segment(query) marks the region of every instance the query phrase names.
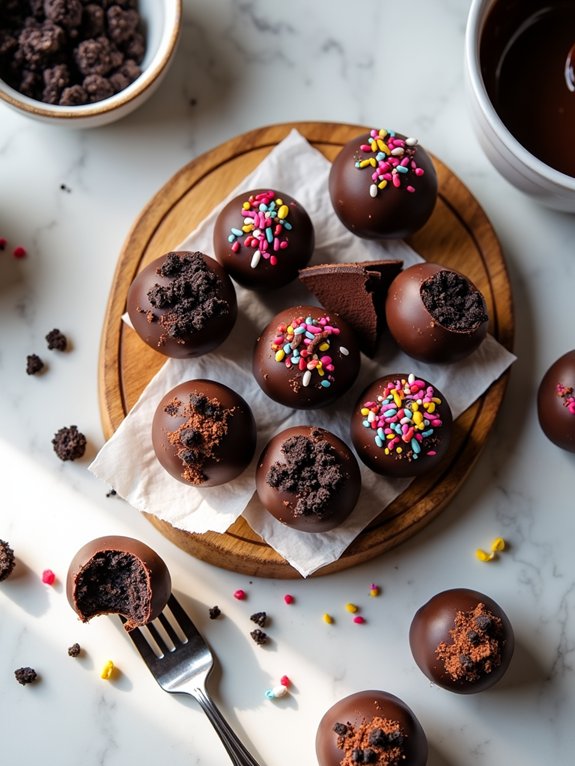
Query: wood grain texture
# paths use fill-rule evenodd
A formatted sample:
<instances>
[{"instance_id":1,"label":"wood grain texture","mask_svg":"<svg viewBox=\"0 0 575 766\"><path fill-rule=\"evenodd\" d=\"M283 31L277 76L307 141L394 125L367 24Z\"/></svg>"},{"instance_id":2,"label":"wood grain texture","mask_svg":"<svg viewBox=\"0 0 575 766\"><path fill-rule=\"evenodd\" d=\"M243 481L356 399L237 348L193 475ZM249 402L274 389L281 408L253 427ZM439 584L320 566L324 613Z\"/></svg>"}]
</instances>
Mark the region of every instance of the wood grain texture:
<instances>
[{"instance_id":1,"label":"wood grain texture","mask_svg":"<svg viewBox=\"0 0 575 766\"><path fill-rule=\"evenodd\" d=\"M134 223L120 254L107 305L101 342L99 372L100 411L105 438L110 438L151 378L165 362L165 358L144 344L120 319L125 310L128 289L136 274L150 261L177 246L246 175L256 167L279 141L295 128L331 161L344 143L368 129L363 126L313 122L272 125L239 136L188 163L155 195ZM410 239L409 244L424 258L460 270L473 280L485 296L490 317L490 332L505 348L512 350L514 324L511 290L505 263L496 235L487 217L468 189L441 161L434 157L439 179L439 199L433 214L426 226ZM337 561L317 571L317 576L343 570L377 556L407 539L431 521L454 496L480 454L500 408L509 373L504 374L486 393L457 419L453 442L440 472L418 478L362 532ZM254 533L241 517L224 533L190 534L152 516L147 518L170 540L193 556L217 566L250 575L288 579L301 575Z\"/></svg>"}]
</instances>

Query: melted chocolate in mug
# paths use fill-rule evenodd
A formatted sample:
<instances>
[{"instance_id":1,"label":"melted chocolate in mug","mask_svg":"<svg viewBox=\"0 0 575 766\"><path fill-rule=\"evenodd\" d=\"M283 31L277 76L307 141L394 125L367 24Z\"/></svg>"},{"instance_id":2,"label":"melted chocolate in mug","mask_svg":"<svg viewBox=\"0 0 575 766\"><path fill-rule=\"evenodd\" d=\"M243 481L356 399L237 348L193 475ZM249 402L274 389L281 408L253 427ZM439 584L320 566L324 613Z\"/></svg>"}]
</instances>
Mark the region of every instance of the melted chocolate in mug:
<instances>
[{"instance_id":1,"label":"melted chocolate in mug","mask_svg":"<svg viewBox=\"0 0 575 766\"><path fill-rule=\"evenodd\" d=\"M535 156L550 166L575 178L575 1L569 0L498 0L488 14L482 34L480 50L481 69L488 95L504 124L520 143Z\"/></svg>"}]
</instances>

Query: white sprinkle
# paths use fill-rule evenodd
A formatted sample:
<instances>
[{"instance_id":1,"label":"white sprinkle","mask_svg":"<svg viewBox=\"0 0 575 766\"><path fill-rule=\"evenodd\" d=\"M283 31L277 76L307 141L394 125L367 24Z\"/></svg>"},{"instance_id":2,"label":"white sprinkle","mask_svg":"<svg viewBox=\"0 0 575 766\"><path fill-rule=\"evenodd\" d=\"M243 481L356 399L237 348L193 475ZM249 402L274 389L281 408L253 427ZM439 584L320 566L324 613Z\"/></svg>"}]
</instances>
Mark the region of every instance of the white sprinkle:
<instances>
[{"instance_id":1,"label":"white sprinkle","mask_svg":"<svg viewBox=\"0 0 575 766\"><path fill-rule=\"evenodd\" d=\"M250 264L251 268L256 268L259 262L261 257L261 253L259 249L257 249L254 253L252 257L251 262Z\"/></svg>"},{"instance_id":2,"label":"white sprinkle","mask_svg":"<svg viewBox=\"0 0 575 766\"><path fill-rule=\"evenodd\" d=\"M413 384L415 380L415 375L412 373L411 372L408 376L408 382L409 384Z\"/></svg>"},{"instance_id":3,"label":"white sprinkle","mask_svg":"<svg viewBox=\"0 0 575 766\"><path fill-rule=\"evenodd\" d=\"M288 690L286 686L280 685L279 685L272 688L272 693L274 698L280 698L285 696L288 694Z\"/></svg>"},{"instance_id":4,"label":"white sprinkle","mask_svg":"<svg viewBox=\"0 0 575 766\"><path fill-rule=\"evenodd\" d=\"M404 155L405 151L403 147L396 147L391 151L391 155L398 157Z\"/></svg>"},{"instance_id":5,"label":"white sprinkle","mask_svg":"<svg viewBox=\"0 0 575 766\"><path fill-rule=\"evenodd\" d=\"M406 145L411 146L416 146L418 143L418 139L413 137L410 137L405 140Z\"/></svg>"},{"instance_id":6,"label":"white sprinkle","mask_svg":"<svg viewBox=\"0 0 575 766\"><path fill-rule=\"evenodd\" d=\"M349 350L345 347L341 346L339 350L342 355L347 356L349 355Z\"/></svg>"},{"instance_id":7,"label":"white sprinkle","mask_svg":"<svg viewBox=\"0 0 575 766\"><path fill-rule=\"evenodd\" d=\"M378 190L377 185L375 184L371 184L370 187L369 192L371 197L374 198L377 196Z\"/></svg>"},{"instance_id":8,"label":"white sprinkle","mask_svg":"<svg viewBox=\"0 0 575 766\"><path fill-rule=\"evenodd\" d=\"M306 387L308 386L311 380L311 378L312 374L310 370L306 370L303 376L302 383L303 386Z\"/></svg>"}]
</instances>

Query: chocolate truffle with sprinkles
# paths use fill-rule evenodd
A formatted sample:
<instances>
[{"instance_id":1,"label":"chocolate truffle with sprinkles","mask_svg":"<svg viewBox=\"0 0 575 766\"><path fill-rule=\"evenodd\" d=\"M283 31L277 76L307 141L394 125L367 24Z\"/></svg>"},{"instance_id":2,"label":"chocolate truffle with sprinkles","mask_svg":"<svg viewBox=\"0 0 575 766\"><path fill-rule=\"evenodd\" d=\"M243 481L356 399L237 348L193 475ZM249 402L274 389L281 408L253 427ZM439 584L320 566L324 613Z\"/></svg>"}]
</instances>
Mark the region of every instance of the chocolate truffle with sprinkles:
<instances>
[{"instance_id":1,"label":"chocolate truffle with sprinkles","mask_svg":"<svg viewBox=\"0 0 575 766\"><path fill-rule=\"evenodd\" d=\"M0 582L8 578L14 569L16 561L13 550L7 542L3 540L0 540Z\"/></svg>"},{"instance_id":2,"label":"chocolate truffle with sprinkles","mask_svg":"<svg viewBox=\"0 0 575 766\"><path fill-rule=\"evenodd\" d=\"M552 364L543 377L539 386L537 400L538 419L543 432L552 443L568 452L575 453L575 349L563 355Z\"/></svg>"},{"instance_id":3,"label":"chocolate truffle with sprinkles","mask_svg":"<svg viewBox=\"0 0 575 766\"><path fill-rule=\"evenodd\" d=\"M85 453L87 442L86 437L78 429L76 425L72 425L68 427L63 427L57 431L52 440L53 449L59 458L63 461L71 461L81 458Z\"/></svg>"},{"instance_id":4,"label":"chocolate truffle with sprinkles","mask_svg":"<svg viewBox=\"0 0 575 766\"><path fill-rule=\"evenodd\" d=\"M361 486L361 479L358 464L352 452L343 441L327 430L308 426L296 426L284 430L270 440L260 456L256 472L256 491L264 507L280 522L294 529L305 532L323 532L332 529L341 523L349 516L356 504Z\"/></svg>"},{"instance_id":5,"label":"chocolate truffle with sprinkles","mask_svg":"<svg viewBox=\"0 0 575 766\"><path fill-rule=\"evenodd\" d=\"M371 764L375 766L426 766L428 754L427 740L421 725L412 711L401 699L387 692L376 690L367 690L354 693L336 702L321 719L316 733L316 753L319 766L356 766L360 764Z\"/></svg>"},{"instance_id":6,"label":"chocolate truffle with sprinkles","mask_svg":"<svg viewBox=\"0 0 575 766\"><path fill-rule=\"evenodd\" d=\"M360 365L360 355L357 339L349 326L341 317L318 306L300 305L282 311L273 318L257 339L253 359L253 372L256 380L264 392L275 401L295 409L308 409L326 406L345 393L356 379Z\"/></svg>"},{"instance_id":7,"label":"chocolate truffle with sprinkles","mask_svg":"<svg viewBox=\"0 0 575 766\"><path fill-rule=\"evenodd\" d=\"M507 615L493 599L476 591L463 588L456 588L436 594L417 611L412 621L409 634L410 647L415 661L424 674L435 684L449 691L466 694L479 692L491 687L503 677L510 663L514 649L514 634Z\"/></svg>"},{"instance_id":8,"label":"chocolate truffle with sprinkles","mask_svg":"<svg viewBox=\"0 0 575 766\"><path fill-rule=\"evenodd\" d=\"M333 162L329 178L329 193L334 210L341 221L349 230L360 237L372 239L402 239L412 234L423 226L432 214L436 203L438 186L436 173L430 156L421 146L416 138L410 137L384 129L373 129L347 142Z\"/></svg>"},{"instance_id":9,"label":"chocolate truffle with sprinkles","mask_svg":"<svg viewBox=\"0 0 575 766\"><path fill-rule=\"evenodd\" d=\"M196 357L212 351L226 339L234 326L237 316L237 301L234 287L229 277L217 261L202 253L182 251L168 253L150 263L136 277L129 288L127 300L128 313L133 327L145 343L166 356L178 358Z\"/></svg>"},{"instance_id":10,"label":"chocolate truffle with sprinkles","mask_svg":"<svg viewBox=\"0 0 575 766\"><path fill-rule=\"evenodd\" d=\"M313 253L315 240L312 222L306 211L293 197L274 189L258 189L241 193L225 205L216 219L213 240L216 259L239 284L252 289L264 290L284 286L296 278L299 270L307 265Z\"/></svg>"},{"instance_id":11,"label":"chocolate truffle with sprinkles","mask_svg":"<svg viewBox=\"0 0 575 766\"><path fill-rule=\"evenodd\" d=\"M399 477L419 476L436 468L447 452L451 440L452 428L452 417L451 408L442 393L429 382L410 373L392 373L376 380L365 389L357 401L351 416L351 436L353 444L361 460L377 474Z\"/></svg>"},{"instance_id":12,"label":"chocolate truffle with sprinkles","mask_svg":"<svg viewBox=\"0 0 575 766\"><path fill-rule=\"evenodd\" d=\"M212 381L199 379L185 382L175 387L164 396L157 406L152 424L152 442L155 453L161 465L171 476L185 484L203 488L224 484L240 475L249 464L254 454L256 442L256 426L250 407L242 397L225 385Z\"/></svg>"}]
</instances>

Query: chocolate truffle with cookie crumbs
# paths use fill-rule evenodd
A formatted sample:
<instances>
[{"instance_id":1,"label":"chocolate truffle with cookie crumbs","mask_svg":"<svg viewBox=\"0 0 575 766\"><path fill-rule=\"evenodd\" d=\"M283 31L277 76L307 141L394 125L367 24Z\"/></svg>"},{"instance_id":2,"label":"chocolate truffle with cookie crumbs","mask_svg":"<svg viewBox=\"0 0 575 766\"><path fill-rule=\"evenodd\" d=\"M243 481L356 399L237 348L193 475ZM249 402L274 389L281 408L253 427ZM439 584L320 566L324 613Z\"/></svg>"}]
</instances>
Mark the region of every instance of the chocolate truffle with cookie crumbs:
<instances>
[{"instance_id":1,"label":"chocolate truffle with cookie crumbs","mask_svg":"<svg viewBox=\"0 0 575 766\"><path fill-rule=\"evenodd\" d=\"M142 340L157 351L169 357L181 358L196 357L212 351L226 339L234 326L237 316L237 301L234 287L229 277L217 261L199 252L180 251L167 253L146 266L135 278L128 291L127 308L132 325Z\"/></svg>"},{"instance_id":2,"label":"chocolate truffle with cookie crumbs","mask_svg":"<svg viewBox=\"0 0 575 766\"><path fill-rule=\"evenodd\" d=\"M14 569L16 562L13 549L10 546L6 541L0 539L0 582L8 578Z\"/></svg>"},{"instance_id":3,"label":"chocolate truffle with cookie crumbs","mask_svg":"<svg viewBox=\"0 0 575 766\"><path fill-rule=\"evenodd\" d=\"M354 455L344 442L327 430L309 426L296 426L284 430L271 439L261 454L256 471L256 489L259 499L270 514L283 524L297 530L307 532L322 532L332 529L341 523L349 516L356 504L361 486L360 471Z\"/></svg>"},{"instance_id":4,"label":"chocolate truffle with cookie crumbs","mask_svg":"<svg viewBox=\"0 0 575 766\"><path fill-rule=\"evenodd\" d=\"M198 379L185 382L175 387L164 396L158 405L152 423L152 442L155 453L161 465L174 478L186 484L198 487L209 487L223 484L239 476L251 461L256 446L256 426L250 407L241 396L223 384L208 380Z\"/></svg>"}]
</instances>

